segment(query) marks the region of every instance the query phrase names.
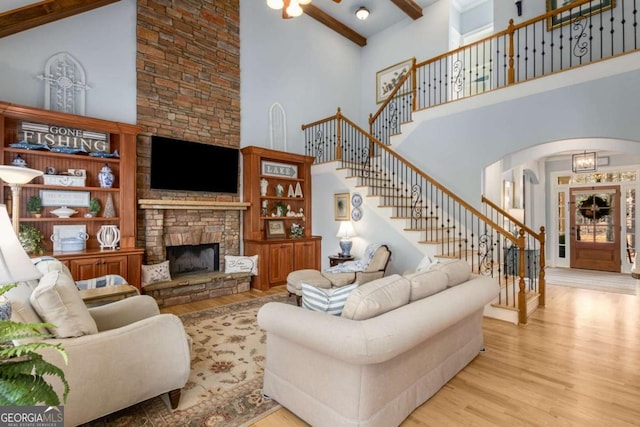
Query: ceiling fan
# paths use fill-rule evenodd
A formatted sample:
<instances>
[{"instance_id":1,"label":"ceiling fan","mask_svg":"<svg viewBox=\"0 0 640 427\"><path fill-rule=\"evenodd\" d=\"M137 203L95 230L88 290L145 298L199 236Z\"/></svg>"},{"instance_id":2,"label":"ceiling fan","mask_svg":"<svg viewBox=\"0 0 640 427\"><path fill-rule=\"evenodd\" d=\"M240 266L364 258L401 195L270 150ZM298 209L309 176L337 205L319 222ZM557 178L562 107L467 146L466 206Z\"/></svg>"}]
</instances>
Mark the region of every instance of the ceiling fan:
<instances>
[{"instance_id":1,"label":"ceiling fan","mask_svg":"<svg viewBox=\"0 0 640 427\"><path fill-rule=\"evenodd\" d=\"M309 4L313 0L267 0L267 5L271 8L277 10L282 9L282 19L288 19L300 16L304 12L301 6ZM332 0L336 3L340 3L342 0Z\"/></svg>"}]
</instances>

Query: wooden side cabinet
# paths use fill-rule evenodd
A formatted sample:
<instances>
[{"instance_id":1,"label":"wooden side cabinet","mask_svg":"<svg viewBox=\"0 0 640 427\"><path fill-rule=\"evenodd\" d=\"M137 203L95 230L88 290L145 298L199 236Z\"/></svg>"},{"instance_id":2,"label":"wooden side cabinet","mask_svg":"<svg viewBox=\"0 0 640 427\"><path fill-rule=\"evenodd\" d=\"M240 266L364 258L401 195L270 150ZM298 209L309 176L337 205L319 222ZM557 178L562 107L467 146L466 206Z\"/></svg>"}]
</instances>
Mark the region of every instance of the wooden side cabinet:
<instances>
[{"instance_id":1,"label":"wooden side cabinet","mask_svg":"<svg viewBox=\"0 0 640 427\"><path fill-rule=\"evenodd\" d=\"M320 269L320 261L319 257L321 241L321 237L312 237L310 238L290 239L274 241L245 241L245 254L258 255L258 275L252 278L252 287L259 290L268 290L270 287L285 284L288 274L292 271L302 269Z\"/></svg>"},{"instance_id":2,"label":"wooden side cabinet","mask_svg":"<svg viewBox=\"0 0 640 427\"><path fill-rule=\"evenodd\" d=\"M44 252L61 260L69 267L75 280L81 280L112 273L121 275L132 285L140 289L141 262L144 250L136 248L136 145L141 126L12 104L0 101L0 164L9 165L19 156L32 168L40 170L55 169L62 179L49 180L50 176L37 177L21 187L21 195L17 213L21 224L33 226L44 235ZM82 226L89 236L85 250L77 252L60 252L50 237L66 226ZM103 225L116 225L120 232L120 249L113 251L100 251L100 243L96 237ZM92 146L84 131L101 134L108 143L97 156L81 152L74 153L59 149L79 149ZM71 207L78 212L67 218L62 218L52 213L61 206L51 202L57 197L75 201ZM115 215L106 217L102 214L88 217L90 198L100 201L103 209L112 201ZM44 199L46 194L50 200L43 208L41 216L35 217L27 211L27 202L33 196L39 196ZM106 164L114 175L114 182L107 188L101 186L99 176ZM0 182L0 203L14 203L8 182ZM66 179L70 170L83 171L83 179L71 186ZM25 141L44 149L28 149L20 144ZM25 131L25 125L32 130L34 122L38 131ZM71 136L82 130L82 137Z\"/></svg>"},{"instance_id":3,"label":"wooden side cabinet","mask_svg":"<svg viewBox=\"0 0 640 427\"><path fill-rule=\"evenodd\" d=\"M107 252L109 251L89 250L83 253L57 253L53 255L68 266L75 281L76 280L85 280L108 274L117 274L123 276L131 286L135 286L139 291L141 288L141 268L143 249L134 249L128 250L122 249L115 251Z\"/></svg>"},{"instance_id":4,"label":"wooden side cabinet","mask_svg":"<svg viewBox=\"0 0 640 427\"><path fill-rule=\"evenodd\" d=\"M294 266L293 270L308 269L320 269L318 262L320 258L320 240L308 240L304 241L298 241L294 242Z\"/></svg>"},{"instance_id":5,"label":"wooden side cabinet","mask_svg":"<svg viewBox=\"0 0 640 427\"><path fill-rule=\"evenodd\" d=\"M308 268L320 269L321 236L313 236L311 228L312 219L311 202L312 198L311 165L315 161L313 157L267 149L260 147L246 147L241 150L243 158L243 200L250 203L250 207L243 215L244 255L259 255L258 275L253 277L251 286L256 289L267 290L272 286L285 284L288 275L291 271ZM269 221L279 221L286 232L274 239L271 232L267 232ZM291 228L293 224L304 226L304 236L295 238L291 236ZM290 215L283 213L285 206Z\"/></svg>"},{"instance_id":6,"label":"wooden side cabinet","mask_svg":"<svg viewBox=\"0 0 640 427\"><path fill-rule=\"evenodd\" d=\"M286 281L287 274L292 271L294 259L293 244L288 242L282 242L280 243L268 245L269 259L269 267L268 271L269 277L269 284L278 284Z\"/></svg>"}]
</instances>

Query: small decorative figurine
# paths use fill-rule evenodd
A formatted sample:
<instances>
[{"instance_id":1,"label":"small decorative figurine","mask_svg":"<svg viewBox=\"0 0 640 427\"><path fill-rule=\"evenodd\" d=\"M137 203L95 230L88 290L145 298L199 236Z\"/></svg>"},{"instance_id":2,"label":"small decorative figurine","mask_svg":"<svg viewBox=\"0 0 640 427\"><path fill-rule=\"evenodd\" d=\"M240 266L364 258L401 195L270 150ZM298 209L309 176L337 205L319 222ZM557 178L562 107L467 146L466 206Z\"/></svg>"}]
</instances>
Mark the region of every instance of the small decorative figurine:
<instances>
[{"instance_id":1,"label":"small decorative figurine","mask_svg":"<svg viewBox=\"0 0 640 427\"><path fill-rule=\"evenodd\" d=\"M22 158L20 154L18 154L14 159L12 162L13 167L14 166L21 167L27 167L27 162Z\"/></svg>"},{"instance_id":2,"label":"small decorative figurine","mask_svg":"<svg viewBox=\"0 0 640 427\"><path fill-rule=\"evenodd\" d=\"M107 197L107 199L104 210L103 211L103 217L107 218L111 218L116 216L115 208L113 198L111 193L109 193Z\"/></svg>"},{"instance_id":3,"label":"small decorative figurine","mask_svg":"<svg viewBox=\"0 0 640 427\"><path fill-rule=\"evenodd\" d=\"M260 190L261 196L266 196L267 194L268 186L268 182L266 179L262 178L260 181Z\"/></svg>"},{"instance_id":4,"label":"small decorative figurine","mask_svg":"<svg viewBox=\"0 0 640 427\"><path fill-rule=\"evenodd\" d=\"M278 184L275 189L276 191L276 196L278 197L282 197L284 192L284 187L280 184Z\"/></svg>"}]
</instances>

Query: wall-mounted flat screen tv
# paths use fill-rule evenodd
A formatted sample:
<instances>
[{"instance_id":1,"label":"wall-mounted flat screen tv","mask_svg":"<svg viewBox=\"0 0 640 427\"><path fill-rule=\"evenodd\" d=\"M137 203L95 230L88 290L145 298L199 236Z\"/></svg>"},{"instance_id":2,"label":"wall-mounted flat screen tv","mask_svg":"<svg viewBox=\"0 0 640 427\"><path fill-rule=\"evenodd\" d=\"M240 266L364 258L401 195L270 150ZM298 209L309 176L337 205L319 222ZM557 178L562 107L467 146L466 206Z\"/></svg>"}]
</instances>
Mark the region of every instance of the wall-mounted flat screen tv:
<instances>
[{"instance_id":1,"label":"wall-mounted flat screen tv","mask_svg":"<svg viewBox=\"0 0 640 427\"><path fill-rule=\"evenodd\" d=\"M239 149L156 136L152 136L151 145L150 186L153 189L214 192L221 193L238 193L239 162Z\"/></svg>"}]
</instances>

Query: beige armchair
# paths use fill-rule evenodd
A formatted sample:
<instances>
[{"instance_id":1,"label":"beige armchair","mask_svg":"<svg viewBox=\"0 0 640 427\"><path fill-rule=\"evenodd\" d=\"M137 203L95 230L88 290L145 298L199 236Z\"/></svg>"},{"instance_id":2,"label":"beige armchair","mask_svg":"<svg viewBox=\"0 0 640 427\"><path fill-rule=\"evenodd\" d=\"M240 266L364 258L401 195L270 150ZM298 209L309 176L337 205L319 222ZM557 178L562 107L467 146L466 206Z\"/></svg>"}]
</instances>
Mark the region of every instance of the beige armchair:
<instances>
[{"instance_id":1,"label":"beige armchair","mask_svg":"<svg viewBox=\"0 0 640 427\"><path fill-rule=\"evenodd\" d=\"M321 272L317 270L309 269L298 270L289 274L287 278L287 289L290 296L295 294L298 305L300 304L302 293L302 289L301 285L303 282L321 288L327 289L345 286L356 282L360 285L379 278L383 277L391 257L391 252L387 245L379 245L375 249L366 267L360 271L340 272L335 272L327 271Z\"/></svg>"},{"instance_id":2,"label":"beige armchair","mask_svg":"<svg viewBox=\"0 0 640 427\"><path fill-rule=\"evenodd\" d=\"M56 286L66 283L55 295L67 300L64 308L71 323L80 324L80 330L89 328L89 332L78 332L79 336L63 338L50 338L42 341L54 344L60 343L67 354L68 362L66 366L61 355L49 349L41 349L41 354L49 361L62 369L70 386L70 391L64 407L65 425L74 426L87 422L167 392L173 409L178 406L180 390L187 382L190 369L190 354L189 341L181 321L176 315L160 313L154 298L147 296L136 296L94 308L86 308L82 301L72 281L63 270L47 272L39 281L23 282L5 294L12 307L12 320L29 323L49 320L40 316L37 310L42 310L42 305L37 300L32 304L32 294L38 294L44 280ZM53 323L57 326L55 334L74 334L73 329L62 325L62 320ZM54 378L51 382L61 397L62 384Z\"/></svg>"}]
</instances>

